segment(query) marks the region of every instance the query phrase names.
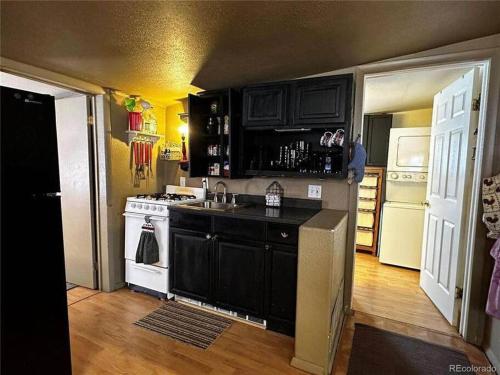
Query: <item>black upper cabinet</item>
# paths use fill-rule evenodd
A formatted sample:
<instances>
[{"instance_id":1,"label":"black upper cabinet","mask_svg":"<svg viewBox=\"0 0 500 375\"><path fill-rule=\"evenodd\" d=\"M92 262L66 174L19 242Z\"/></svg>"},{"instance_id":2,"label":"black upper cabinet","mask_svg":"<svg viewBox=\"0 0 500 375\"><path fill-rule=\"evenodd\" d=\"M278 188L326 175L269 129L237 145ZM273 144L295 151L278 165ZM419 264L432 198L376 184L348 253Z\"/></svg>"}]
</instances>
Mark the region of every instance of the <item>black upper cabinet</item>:
<instances>
[{"instance_id":1,"label":"black upper cabinet","mask_svg":"<svg viewBox=\"0 0 500 375\"><path fill-rule=\"evenodd\" d=\"M341 76L339 77L317 78L313 79L299 80L293 84L292 93L293 113L292 122L292 126L302 125L308 126L345 123L346 119L346 108L347 92L350 85L350 76Z\"/></svg>"},{"instance_id":2,"label":"black upper cabinet","mask_svg":"<svg viewBox=\"0 0 500 375\"><path fill-rule=\"evenodd\" d=\"M383 167L387 166L388 151L389 145L390 130L392 126L392 114L384 114L380 115L364 115L364 122L363 143L367 152L366 166L376 166Z\"/></svg>"},{"instance_id":3,"label":"black upper cabinet","mask_svg":"<svg viewBox=\"0 0 500 375\"><path fill-rule=\"evenodd\" d=\"M289 86L285 84L269 84L265 85L253 86L243 89L243 127L267 127L271 126L278 127L287 125L288 121L288 96Z\"/></svg>"},{"instance_id":4,"label":"black upper cabinet","mask_svg":"<svg viewBox=\"0 0 500 375\"><path fill-rule=\"evenodd\" d=\"M228 177L236 177L239 167L238 151L241 137L240 127L241 117L241 96L237 90L229 89L208 91L188 96L189 130L189 143L190 177L203 177L207 176Z\"/></svg>"},{"instance_id":5,"label":"black upper cabinet","mask_svg":"<svg viewBox=\"0 0 500 375\"><path fill-rule=\"evenodd\" d=\"M191 298L195 298L201 301L209 301L211 298L211 262L213 247L213 241L206 238L206 234L186 231L177 229L170 229L170 290L176 294Z\"/></svg>"},{"instance_id":6,"label":"black upper cabinet","mask_svg":"<svg viewBox=\"0 0 500 375\"><path fill-rule=\"evenodd\" d=\"M255 316L262 316L263 312L264 292L264 248L263 244L250 245L241 243L222 241L216 241L215 250L215 301L216 305Z\"/></svg>"}]
</instances>

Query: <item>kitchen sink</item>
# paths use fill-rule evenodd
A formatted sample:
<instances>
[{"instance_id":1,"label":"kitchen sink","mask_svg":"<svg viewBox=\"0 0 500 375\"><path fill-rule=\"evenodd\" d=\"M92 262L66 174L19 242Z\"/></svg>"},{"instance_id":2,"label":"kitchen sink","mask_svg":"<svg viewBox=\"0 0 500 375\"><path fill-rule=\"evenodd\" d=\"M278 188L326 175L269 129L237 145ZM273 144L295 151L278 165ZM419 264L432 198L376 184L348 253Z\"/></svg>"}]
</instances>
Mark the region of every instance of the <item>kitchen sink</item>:
<instances>
[{"instance_id":1,"label":"kitchen sink","mask_svg":"<svg viewBox=\"0 0 500 375\"><path fill-rule=\"evenodd\" d=\"M182 206L188 208L205 210L226 211L246 207L250 205L249 203L226 203L210 201L205 201L201 202L198 202L182 204Z\"/></svg>"}]
</instances>

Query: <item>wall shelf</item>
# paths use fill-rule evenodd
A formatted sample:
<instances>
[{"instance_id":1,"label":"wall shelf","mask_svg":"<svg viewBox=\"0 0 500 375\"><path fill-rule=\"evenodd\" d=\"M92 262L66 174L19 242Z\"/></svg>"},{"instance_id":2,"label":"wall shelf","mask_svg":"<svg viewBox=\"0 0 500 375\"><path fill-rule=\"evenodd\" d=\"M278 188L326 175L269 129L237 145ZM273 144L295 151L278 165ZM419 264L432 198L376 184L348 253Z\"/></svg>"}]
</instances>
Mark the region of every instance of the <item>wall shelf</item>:
<instances>
[{"instance_id":1,"label":"wall shelf","mask_svg":"<svg viewBox=\"0 0 500 375\"><path fill-rule=\"evenodd\" d=\"M161 139L162 138L164 138L164 136L159 134L154 134L146 132L127 130L126 133L128 137L128 144L131 144L134 140L138 140L151 142L155 143Z\"/></svg>"}]
</instances>

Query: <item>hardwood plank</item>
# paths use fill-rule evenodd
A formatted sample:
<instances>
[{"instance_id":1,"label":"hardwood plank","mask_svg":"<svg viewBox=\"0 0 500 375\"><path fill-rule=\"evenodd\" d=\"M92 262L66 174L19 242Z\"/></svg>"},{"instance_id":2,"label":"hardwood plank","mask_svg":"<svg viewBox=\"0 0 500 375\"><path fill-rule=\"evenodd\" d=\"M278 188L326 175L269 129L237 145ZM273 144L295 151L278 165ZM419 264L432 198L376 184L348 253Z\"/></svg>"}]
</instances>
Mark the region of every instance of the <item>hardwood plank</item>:
<instances>
[{"instance_id":1,"label":"hardwood plank","mask_svg":"<svg viewBox=\"0 0 500 375\"><path fill-rule=\"evenodd\" d=\"M95 294L100 293L100 291L96 290L94 290L78 286L74 288L67 291L67 301L68 305L70 305L77 302L81 300L89 297Z\"/></svg>"},{"instance_id":2,"label":"hardwood plank","mask_svg":"<svg viewBox=\"0 0 500 375\"><path fill-rule=\"evenodd\" d=\"M381 264L377 258L367 254L357 253L356 258L353 297L353 310L391 319L415 325L445 333L451 335L458 336L457 330L450 325L419 286L419 271Z\"/></svg>"},{"instance_id":3,"label":"hardwood plank","mask_svg":"<svg viewBox=\"0 0 500 375\"><path fill-rule=\"evenodd\" d=\"M305 374L289 365L293 352L293 338L235 321L206 351L177 341L162 335L132 324L158 307L162 302L152 297L139 293L133 293L125 288L112 293L99 293L69 306L69 313L73 368L74 374L113 373L146 374L267 374L271 375L286 374Z\"/></svg>"}]
</instances>

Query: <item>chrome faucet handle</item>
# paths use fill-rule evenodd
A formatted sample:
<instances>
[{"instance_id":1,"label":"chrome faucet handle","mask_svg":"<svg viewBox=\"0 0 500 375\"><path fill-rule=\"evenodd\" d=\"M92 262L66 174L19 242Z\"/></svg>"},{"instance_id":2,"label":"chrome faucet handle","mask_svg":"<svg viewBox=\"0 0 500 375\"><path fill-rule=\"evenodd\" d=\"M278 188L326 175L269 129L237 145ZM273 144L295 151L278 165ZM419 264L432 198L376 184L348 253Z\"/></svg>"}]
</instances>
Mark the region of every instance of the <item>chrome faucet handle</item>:
<instances>
[{"instance_id":1,"label":"chrome faucet handle","mask_svg":"<svg viewBox=\"0 0 500 375\"><path fill-rule=\"evenodd\" d=\"M218 201L218 194L219 193L215 192L214 193L213 201L217 203Z\"/></svg>"},{"instance_id":2,"label":"chrome faucet handle","mask_svg":"<svg viewBox=\"0 0 500 375\"><path fill-rule=\"evenodd\" d=\"M236 198L238 194L233 193L232 196L231 204L232 202L232 204L236 204Z\"/></svg>"}]
</instances>

